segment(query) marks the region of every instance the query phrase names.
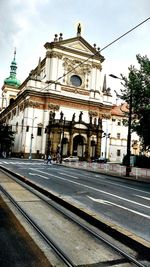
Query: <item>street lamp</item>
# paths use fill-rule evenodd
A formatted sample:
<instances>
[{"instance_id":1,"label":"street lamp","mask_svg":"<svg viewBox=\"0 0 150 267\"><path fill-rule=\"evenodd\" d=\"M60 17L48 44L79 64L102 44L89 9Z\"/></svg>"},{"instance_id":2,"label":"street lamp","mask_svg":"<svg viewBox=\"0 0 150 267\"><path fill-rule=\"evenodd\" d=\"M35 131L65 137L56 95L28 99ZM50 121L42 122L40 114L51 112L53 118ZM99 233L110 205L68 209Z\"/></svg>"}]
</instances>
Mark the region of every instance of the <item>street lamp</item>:
<instances>
[{"instance_id":1,"label":"street lamp","mask_svg":"<svg viewBox=\"0 0 150 267\"><path fill-rule=\"evenodd\" d=\"M105 161L107 158L107 142L110 137L111 134L109 133L102 133L104 134L103 137L105 137Z\"/></svg>"},{"instance_id":2,"label":"street lamp","mask_svg":"<svg viewBox=\"0 0 150 267\"><path fill-rule=\"evenodd\" d=\"M117 76L113 74L109 74L109 76L113 78L123 80Z\"/></svg>"},{"instance_id":3,"label":"street lamp","mask_svg":"<svg viewBox=\"0 0 150 267\"><path fill-rule=\"evenodd\" d=\"M132 96L132 89L130 89L129 101L129 105L128 120L128 127L127 142L127 149L126 164L126 175L127 177L130 176L131 168L130 162L131 150L131 130L132 114L132 106L133 102L131 101L133 101ZM117 76L113 74L108 75L113 78L122 80L124 79L120 78Z\"/></svg>"},{"instance_id":4,"label":"street lamp","mask_svg":"<svg viewBox=\"0 0 150 267\"><path fill-rule=\"evenodd\" d=\"M64 132L65 122L66 118L64 117L62 129L62 134L61 143L60 156L60 163L62 163L63 153L63 148L64 136Z\"/></svg>"},{"instance_id":5,"label":"street lamp","mask_svg":"<svg viewBox=\"0 0 150 267\"><path fill-rule=\"evenodd\" d=\"M38 117L33 117L35 118L27 118L32 120L32 127L31 125L32 129L30 139L30 148L29 155L29 159L32 159L32 141L34 137L33 136L33 132L34 120Z\"/></svg>"}]
</instances>

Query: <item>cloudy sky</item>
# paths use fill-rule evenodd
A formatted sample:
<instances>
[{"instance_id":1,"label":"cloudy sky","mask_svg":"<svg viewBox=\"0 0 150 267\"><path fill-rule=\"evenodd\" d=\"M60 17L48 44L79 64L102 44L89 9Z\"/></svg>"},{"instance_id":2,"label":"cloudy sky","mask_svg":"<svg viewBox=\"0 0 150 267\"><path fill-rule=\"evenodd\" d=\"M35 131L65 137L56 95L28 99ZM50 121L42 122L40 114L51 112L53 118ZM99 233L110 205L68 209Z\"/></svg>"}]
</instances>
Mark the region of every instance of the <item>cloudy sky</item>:
<instances>
[{"instance_id":1,"label":"cloudy sky","mask_svg":"<svg viewBox=\"0 0 150 267\"><path fill-rule=\"evenodd\" d=\"M45 49L43 45L47 42L53 42L54 34L62 32L64 39L70 38L76 36L76 26L79 21L82 25L82 35L92 46L95 42L101 49L114 40L141 22L150 17L150 0L96 0L94 1L88 0L5 0L0 0L0 88L3 84L3 80L9 76L10 68L10 64L13 57L14 46L17 50L16 60L18 65L17 74L17 78L23 81L28 75L31 70L36 67L39 57L44 58L45 54ZM136 54L147 55L150 59L150 19L147 22L106 49L101 54L106 58L103 67L103 74L107 74L107 85L114 90L120 87L120 81L113 79L108 76L111 73L119 76L121 72L126 75L129 65L137 65Z\"/></svg>"}]
</instances>

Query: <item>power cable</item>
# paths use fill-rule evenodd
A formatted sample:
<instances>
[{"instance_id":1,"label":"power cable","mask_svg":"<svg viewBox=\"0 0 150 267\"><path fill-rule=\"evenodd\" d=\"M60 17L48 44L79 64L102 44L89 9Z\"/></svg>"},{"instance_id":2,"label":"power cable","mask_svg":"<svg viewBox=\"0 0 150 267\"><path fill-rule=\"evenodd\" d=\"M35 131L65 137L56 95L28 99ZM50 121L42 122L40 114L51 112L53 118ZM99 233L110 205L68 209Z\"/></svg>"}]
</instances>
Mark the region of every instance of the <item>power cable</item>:
<instances>
[{"instance_id":1,"label":"power cable","mask_svg":"<svg viewBox=\"0 0 150 267\"><path fill-rule=\"evenodd\" d=\"M75 69L79 67L83 64L88 61L97 54L98 54L102 51L110 46L125 36L140 26L146 22L150 19L150 17L149 17L143 21L132 28L123 34L119 37L117 38L113 41L108 44L98 51L97 51L92 55L90 56L86 59L73 68L63 75L57 79L53 82L51 82L44 88L41 90L45 90L50 84L55 83L67 75L71 72L75 70Z\"/></svg>"}]
</instances>

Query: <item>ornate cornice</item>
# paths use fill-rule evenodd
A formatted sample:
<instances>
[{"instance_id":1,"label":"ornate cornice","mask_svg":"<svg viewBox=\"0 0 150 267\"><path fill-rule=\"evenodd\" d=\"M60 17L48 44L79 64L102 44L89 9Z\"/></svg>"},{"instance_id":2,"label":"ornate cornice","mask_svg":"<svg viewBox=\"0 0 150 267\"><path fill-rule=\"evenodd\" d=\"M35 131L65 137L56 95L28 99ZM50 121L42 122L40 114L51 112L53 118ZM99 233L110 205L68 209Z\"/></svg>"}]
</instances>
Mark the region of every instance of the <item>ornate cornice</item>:
<instances>
[{"instance_id":1,"label":"ornate cornice","mask_svg":"<svg viewBox=\"0 0 150 267\"><path fill-rule=\"evenodd\" d=\"M46 53L46 57L49 58L57 58L62 59L63 56L64 55L58 52L54 52L48 51Z\"/></svg>"},{"instance_id":2,"label":"ornate cornice","mask_svg":"<svg viewBox=\"0 0 150 267\"><path fill-rule=\"evenodd\" d=\"M40 107L40 104L42 103L31 101L29 101L28 104L29 107Z\"/></svg>"},{"instance_id":3,"label":"ornate cornice","mask_svg":"<svg viewBox=\"0 0 150 267\"><path fill-rule=\"evenodd\" d=\"M99 113L99 118L102 119L110 119L111 118L111 114L107 113Z\"/></svg>"},{"instance_id":4,"label":"ornate cornice","mask_svg":"<svg viewBox=\"0 0 150 267\"><path fill-rule=\"evenodd\" d=\"M48 104L48 109L56 111L57 109L57 112L60 108L60 106L58 105L52 104Z\"/></svg>"},{"instance_id":5,"label":"ornate cornice","mask_svg":"<svg viewBox=\"0 0 150 267\"><path fill-rule=\"evenodd\" d=\"M84 90L86 89L82 90L78 88L66 87L61 87L61 90L64 91L70 92L73 93L77 93L82 95L86 95L89 96L89 91Z\"/></svg>"},{"instance_id":6,"label":"ornate cornice","mask_svg":"<svg viewBox=\"0 0 150 267\"><path fill-rule=\"evenodd\" d=\"M102 68L100 64L96 63L92 63L92 67L98 69L100 69L101 71Z\"/></svg>"},{"instance_id":7,"label":"ornate cornice","mask_svg":"<svg viewBox=\"0 0 150 267\"><path fill-rule=\"evenodd\" d=\"M99 114L95 111L89 111L89 115L92 116L97 117L98 115Z\"/></svg>"}]
</instances>

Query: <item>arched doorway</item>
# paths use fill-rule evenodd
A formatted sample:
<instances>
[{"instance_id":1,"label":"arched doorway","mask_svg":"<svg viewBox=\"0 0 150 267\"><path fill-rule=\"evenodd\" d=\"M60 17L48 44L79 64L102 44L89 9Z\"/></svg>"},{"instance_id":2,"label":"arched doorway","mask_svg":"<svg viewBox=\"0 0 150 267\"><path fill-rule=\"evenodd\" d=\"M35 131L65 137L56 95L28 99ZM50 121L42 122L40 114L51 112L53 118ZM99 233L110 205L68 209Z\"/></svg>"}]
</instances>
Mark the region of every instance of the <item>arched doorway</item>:
<instances>
[{"instance_id":1,"label":"arched doorway","mask_svg":"<svg viewBox=\"0 0 150 267\"><path fill-rule=\"evenodd\" d=\"M78 134L80 135L75 136L73 140L73 155L76 156L81 157L79 158L84 158L85 154L85 139L82 135Z\"/></svg>"},{"instance_id":2,"label":"arched doorway","mask_svg":"<svg viewBox=\"0 0 150 267\"><path fill-rule=\"evenodd\" d=\"M95 154L96 150L95 152L96 148L95 150L96 146L96 144L94 140L91 140L91 151L90 156L93 160L95 158Z\"/></svg>"}]
</instances>

